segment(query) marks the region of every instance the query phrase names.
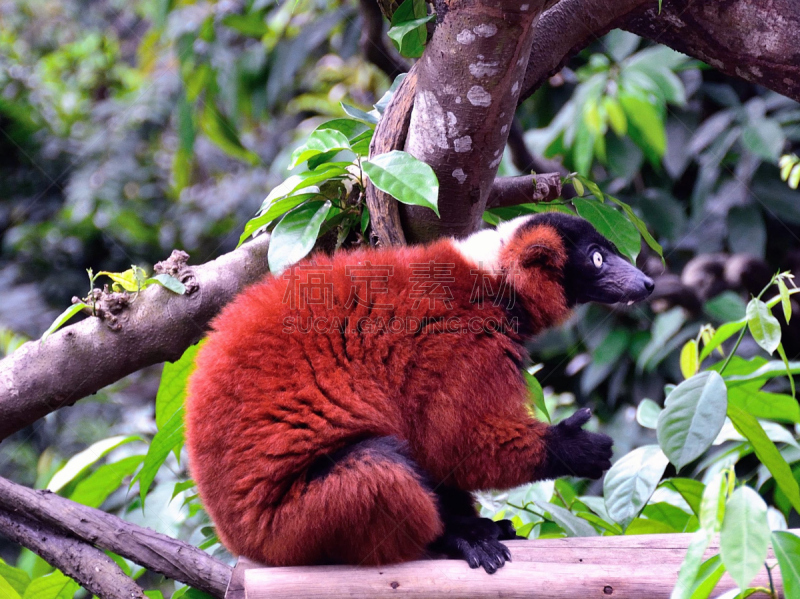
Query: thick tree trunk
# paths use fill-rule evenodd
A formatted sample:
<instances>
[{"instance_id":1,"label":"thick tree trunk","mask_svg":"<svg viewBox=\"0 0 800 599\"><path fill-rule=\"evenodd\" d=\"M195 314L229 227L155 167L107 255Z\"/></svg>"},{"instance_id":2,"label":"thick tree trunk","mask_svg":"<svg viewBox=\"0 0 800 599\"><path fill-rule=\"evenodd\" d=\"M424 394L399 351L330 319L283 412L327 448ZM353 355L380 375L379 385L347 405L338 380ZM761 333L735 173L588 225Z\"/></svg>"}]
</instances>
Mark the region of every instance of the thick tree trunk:
<instances>
[{"instance_id":1,"label":"thick tree trunk","mask_svg":"<svg viewBox=\"0 0 800 599\"><path fill-rule=\"evenodd\" d=\"M437 174L440 188L439 201L440 218L429 209L404 205L400 209L406 236L410 241L426 241L445 235L465 236L479 227L504 149L522 85L522 78L530 56L533 28L545 4L544 0L506 0L490 3L473 0L456 0L449 2L417 68L418 83L405 146L406 151L429 164Z\"/></svg>"}]
</instances>

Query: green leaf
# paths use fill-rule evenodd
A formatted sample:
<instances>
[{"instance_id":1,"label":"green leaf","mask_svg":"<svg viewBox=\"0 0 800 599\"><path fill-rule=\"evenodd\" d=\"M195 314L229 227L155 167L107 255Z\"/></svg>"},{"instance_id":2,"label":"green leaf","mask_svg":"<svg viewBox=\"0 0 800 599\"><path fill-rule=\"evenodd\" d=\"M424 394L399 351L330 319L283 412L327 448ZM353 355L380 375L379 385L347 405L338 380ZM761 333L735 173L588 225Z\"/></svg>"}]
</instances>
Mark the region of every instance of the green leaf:
<instances>
[{"instance_id":1,"label":"green leaf","mask_svg":"<svg viewBox=\"0 0 800 599\"><path fill-rule=\"evenodd\" d=\"M439 184L433 169L428 165L405 152L395 150L390 152L376 156L367 161L362 162L362 168L375 186L382 191L388 193L402 203L427 207L432 209L438 215L438 198Z\"/></svg>"},{"instance_id":2,"label":"green leaf","mask_svg":"<svg viewBox=\"0 0 800 599\"><path fill-rule=\"evenodd\" d=\"M708 599L725 572L725 568L719 555L715 555L710 558L701 564L691 591L690 599Z\"/></svg>"},{"instance_id":3,"label":"green leaf","mask_svg":"<svg viewBox=\"0 0 800 599\"><path fill-rule=\"evenodd\" d=\"M787 325L790 321L792 312L790 295L786 284L782 278L778 280L779 294L783 312Z\"/></svg>"},{"instance_id":4,"label":"green leaf","mask_svg":"<svg viewBox=\"0 0 800 599\"><path fill-rule=\"evenodd\" d=\"M0 559L0 596L5 597L7 593L9 597L15 599L23 594L25 590L31 581L30 575L23 570L11 566L7 564ZM17 593L16 597L8 590L9 588Z\"/></svg>"},{"instance_id":5,"label":"green leaf","mask_svg":"<svg viewBox=\"0 0 800 599\"><path fill-rule=\"evenodd\" d=\"M585 520L577 516L568 510L554 504L536 500L535 503L538 508L549 513L553 521L561 527L566 532L568 537L581 537L598 536L597 530Z\"/></svg>"},{"instance_id":6,"label":"green leaf","mask_svg":"<svg viewBox=\"0 0 800 599\"><path fill-rule=\"evenodd\" d=\"M20 593L6 580L4 576L0 572L0 596L1 596L7 599L20 599Z\"/></svg>"},{"instance_id":7,"label":"green leaf","mask_svg":"<svg viewBox=\"0 0 800 599\"><path fill-rule=\"evenodd\" d=\"M772 314L768 306L762 301L754 297L747 305L746 316L749 329L753 337L757 344L770 354L774 353L780 343L781 335L780 324Z\"/></svg>"},{"instance_id":8,"label":"green leaf","mask_svg":"<svg viewBox=\"0 0 800 599\"><path fill-rule=\"evenodd\" d=\"M305 143L294 150L291 156L289 169L293 169L298 165L318 155L330 152L337 152L350 149L350 144L346 135L338 130L332 129L318 129L311 133Z\"/></svg>"},{"instance_id":9,"label":"green leaf","mask_svg":"<svg viewBox=\"0 0 800 599\"><path fill-rule=\"evenodd\" d=\"M703 561L703 556L710 542L710 538L705 531L698 531L692 535L685 558L680 567L678 579L669 599L689 599Z\"/></svg>"},{"instance_id":10,"label":"green leaf","mask_svg":"<svg viewBox=\"0 0 800 599\"><path fill-rule=\"evenodd\" d=\"M669 461L657 445L647 445L636 449L619 459L606 474L604 482L604 492L606 508L610 517L625 528L639 513L645 505L656 488Z\"/></svg>"},{"instance_id":11,"label":"green leaf","mask_svg":"<svg viewBox=\"0 0 800 599\"><path fill-rule=\"evenodd\" d=\"M320 195L317 193L302 193L304 194L293 195L273 201L262 215L248 221L239 240L239 246L258 230L274 221L276 219L303 203Z\"/></svg>"},{"instance_id":12,"label":"green leaf","mask_svg":"<svg viewBox=\"0 0 800 599\"><path fill-rule=\"evenodd\" d=\"M728 402L757 418L789 422L800 423L800 406L796 400L788 395L774 393L762 391L750 385L743 385L728 389Z\"/></svg>"},{"instance_id":13,"label":"green leaf","mask_svg":"<svg viewBox=\"0 0 800 599\"><path fill-rule=\"evenodd\" d=\"M543 390L538 380L531 374L525 371L524 374L527 383L533 406L541 411L545 416L548 422L552 422L545 402Z\"/></svg>"},{"instance_id":14,"label":"green leaf","mask_svg":"<svg viewBox=\"0 0 800 599\"><path fill-rule=\"evenodd\" d=\"M722 322L737 321L745 319L746 309L746 304L736 292L728 290L707 301L703 305L704 312L714 319Z\"/></svg>"},{"instance_id":15,"label":"green leaf","mask_svg":"<svg viewBox=\"0 0 800 599\"><path fill-rule=\"evenodd\" d=\"M222 114L213 101L207 101L200 119L201 127L210 140L226 153L233 157L253 165L259 164L260 160L257 154L244 147L240 140L233 123Z\"/></svg>"},{"instance_id":16,"label":"green leaf","mask_svg":"<svg viewBox=\"0 0 800 599\"><path fill-rule=\"evenodd\" d=\"M619 200L612 196L607 196L613 203L621 207L628 218L638 231L649 247L659 255L663 261L663 248L653 237L649 232L645 223L636 215L628 204Z\"/></svg>"},{"instance_id":17,"label":"green leaf","mask_svg":"<svg viewBox=\"0 0 800 599\"><path fill-rule=\"evenodd\" d=\"M74 316L85 308L92 308L84 303L78 303L72 305L59 315L53 323L44 333L41 338L42 343L52 334L62 327L62 326Z\"/></svg>"},{"instance_id":18,"label":"green leaf","mask_svg":"<svg viewBox=\"0 0 800 599\"><path fill-rule=\"evenodd\" d=\"M182 282L168 274L159 274L145 280L145 286L146 286L152 283L158 284L172 292L183 296L186 292L186 288Z\"/></svg>"},{"instance_id":19,"label":"green leaf","mask_svg":"<svg viewBox=\"0 0 800 599\"><path fill-rule=\"evenodd\" d=\"M758 420L754 417L735 405L728 404L728 415L738 432L748 439L761 463L770 471L778 486L788 498L794 509L800 512L800 488L786 460L769 438Z\"/></svg>"},{"instance_id":20,"label":"green leaf","mask_svg":"<svg viewBox=\"0 0 800 599\"><path fill-rule=\"evenodd\" d=\"M574 198L572 201L579 215L589 221L597 230L601 234L614 244L621 253L634 263L641 247L641 241L639 232L633 224L618 211L598 201L579 198Z\"/></svg>"},{"instance_id":21,"label":"green leaf","mask_svg":"<svg viewBox=\"0 0 800 599\"><path fill-rule=\"evenodd\" d=\"M660 406L650 399L644 398L637 407L636 416L637 422L643 427L656 430L658 418L662 410Z\"/></svg>"},{"instance_id":22,"label":"green leaf","mask_svg":"<svg viewBox=\"0 0 800 599\"><path fill-rule=\"evenodd\" d=\"M317 127L316 131L331 129L338 131L345 135L352 145L353 139L357 138L369 131L373 131L375 127L371 124L367 124L358 119L350 118L337 118L323 123Z\"/></svg>"},{"instance_id":23,"label":"green leaf","mask_svg":"<svg viewBox=\"0 0 800 599\"><path fill-rule=\"evenodd\" d=\"M779 343L777 349L778 352L786 369L786 373L790 383L791 393L793 399L796 398L796 391L794 378L792 372L792 368L784 349L782 344Z\"/></svg>"},{"instance_id":24,"label":"green leaf","mask_svg":"<svg viewBox=\"0 0 800 599\"><path fill-rule=\"evenodd\" d=\"M747 125L744 129L741 136L741 140L745 148L750 152L758 157L773 163L777 162L785 142L785 136L781 127L775 120L771 119L759 118Z\"/></svg>"},{"instance_id":25,"label":"green leaf","mask_svg":"<svg viewBox=\"0 0 800 599\"><path fill-rule=\"evenodd\" d=\"M47 486L48 491L56 493L82 474L92 465L96 463L111 451L125 444L141 439L138 435L126 436L119 435L98 441L68 460L64 466L56 472Z\"/></svg>"},{"instance_id":26,"label":"green leaf","mask_svg":"<svg viewBox=\"0 0 800 599\"><path fill-rule=\"evenodd\" d=\"M422 56L427 39L427 32L425 24L435 19L435 14L429 15L404 22L399 25L393 26L389 29L388 34L389 38L394 42L394 46L403 57L416 58ZM406 0L407 3L412 0Z\"/></svg>"},{"instance_id":27,"label":"green leaf","mask_svg":"<svg viewBox=\"0 0 800 599\"><path fill-rule=\"evenodd\" d=\"M140 500L144 509L145 499L159 469L174 448L182 446L184 441L184 410L182 406L158 431L151 442L143 464L135 479L139 481Z\"/></svg>"},{"instance_id":28,"label":"green leaf","mask_svg":"<svg viewBox=\"0 0 800 599\"><path fill-rule=\"evenodd\" d=\"M639 134L647 149L651 150L657 157L663 157L666 150L666 140L665 125L656 107L648 100L640 96L625 92L620 92L619 99L630 124Z\"/></svg>"},{"instance_id":29,"label":"green leaf","mask_svg":"<svg viewBox=\"0 0 800 599\"><path fill-rule=\"evenodd\" d=\"M159 430L167 424L184 405L186 394L188 379L195 367L195 358L202 343L198 343L187 348L179 359L172 363L168 362L164 363L155 403L155 417L157 426Z\"/></svg>"},{"instance_id":30,"label":"green leaf","mask_svg":"<svg viewBox=\"0 0 800 599\"><path fill-rule=\"evenodd\" d=\"M119 461L101 466L93 473L77 485L74 491L70 496L70 500L95 508L99 508L109 495L118 489L126 477L131 475L142 463L144 456L139 455L125 458Z\"/></svg>"},{"instance_id":31,"label":"green leaf","mask_svg":"<svg viewBox=\"0 0 800 599\"><path fill-rule=\"evenodd\" d=\"M286 267L297 262L306 256L313 248L322 225L332 206L330 201L318 201L314 200L306 203L292 210L281 219L273 231L268 252L268 260L271 272L276 275L283 271Z\"/></svg>"},{"instance_id":32,"label":"green leaf","mask_svg":"<svg viewBox=\"0 0 800 599\"><path fill-rule=\"evenodd\" d=\"M605 108L608 115L611 126L616 135L623 138L627 133L628 124L623 110L617 99L610 96L605 96L603 100L603 105Z\"/></svg>"},{"instance_id":33,"label":"green leaf","mask_svg":"<svg viewBox=\"0 0 800 599\"><path fill-rule=\"evenodd\" d=\"M79 587L78 583L69 578L59 571L55 571L51 573L32 580L21 599L71 599Z\"/></svg>"},{"instance_id":34,"label":"green leaf","mask_svg":"<svg viewBox=\"0 0 800 599\"><path fill-rule=\"evenodd\" d=\"M196 484L194 480L190 479L188 480L179 482L175 484L171 498L174 499L178 494L190 489L194 488Z\"/></svg>"},{"instance_id":35,"label":"green leaf","mask_svg":"<svg viewBox=\"0 0 800 599\"><path fill-rule=\"evenodd\" d=\"M726 506L726 511L720 534L720 553L722 561L731 577L741 589L746 589L761 569L767 556L770 539L770 531L767 519L767 507L762 498L751 487L743 486L734 491Z\"/></svg>"},{"instance_id":36,"label":"green leaf","mask_svg":"<svg viewBox=\"0 0 800 599\"><path fill-rule=\"evenodd\" d=\"M374 111L366 112L362 110L344 103L340 103L342 110L349 116L373 127L379 122L379 115L374 113Z\"/></svg>"},{"instance_id":37,"label":"green leaf","mask_svg":"<svg viewBox=\"0 0 800 599\"><path fill-rule=\"evenodd\" d=\"M691 339L683 347L680 354L680 369L685 379L688 379L697 374L699 366L699 358L698 345L696 339Z\"/></svg>"},{"instance_id":38,"label":"green leaf","mask_svg":"<svg viewBox=\"0 0 800 599\"><path fill-rule=\"evenodd\" d=\"M786 599L796 599L800 598L800 537L790 532L782 531L773 531L771 537L774 552L780 566L781 575Z\"/></svg>"},{"instance_id":39,"label":"green leaf","mask_svg":"<svg viewBox=\"0 0 800 599\"><path fill-rule=\"evenodd\" d=\"M711 371L696 375L677 386L666 398L664 410L659 417L657 431L659 444L665 453L678 470L699 457L710 446L724 425L727 405L727 392L724 381L718 373Z\"/></svg>"},{"instance_id":40,"label":"green leaf","mask_svg":"<svg viewBox=\"0 0 800 599\"><path fill-rule=\"evenodd\" d=\"M736 322L731 322L724 324L718 328L708 343L704 345L703 349L700 353L700 360L701 362L710 355L711 352L718 347L728 339L740 331L748 323L743 319Z\"/></svg>"},{"instance_id":41,"label":"green leaf","mask_svg":"<svg viewBox=\"0 0 800 599\"><path fill-rule=\"evenodd\" d=\"M424 0L404 0L391 16L391 28L388 35L393 41L398 51L405 57L414 58L421 56L425 46L427 37L427 31L424 24L433 19L435 15L427 15L427 8Z\"/></svg>"},{"instance_id":42,"label":"green leaf","mask_svg":"<svg viewBox=\"0 0 800 599\"><path fill-rule=\"evenodd\" d=\"M670 488L679 493L687 503L698 518L700 514L701 501L706 485L699 481L687 478L676 477L665 480L659 486Z\"/></svg>"},{"instance_id":43,"label":"green leaf","mask_svg":"<svg viewBox=\"0 0 800 599\"><path fill-rule=\"evenodd\" d=\"M726 494L728 483L727 476L722 473L716 473L711 479L705 487L702 494L700 507L699 522L702 529L709 535L719 532L725 512L726 498Z\"/></svg>"},{"instance_id":44,"label":"green leaf","mask_svg":"<svg viewBox=\"0 0 800 599\"><path fill-rule=\"evenodd\" d=\"M773 378L787 375L787 373L796 374L800 374L800 362L789 362L788 366L781 361L773 361L775 360L764 363L759 368L740 374L726 374L733 371L729 366L725 372L725 377L726 383L729 388L754 382L761 382L762 384ZM734 364L732 359L731 364Z\"/></svg>"}]
</instances>

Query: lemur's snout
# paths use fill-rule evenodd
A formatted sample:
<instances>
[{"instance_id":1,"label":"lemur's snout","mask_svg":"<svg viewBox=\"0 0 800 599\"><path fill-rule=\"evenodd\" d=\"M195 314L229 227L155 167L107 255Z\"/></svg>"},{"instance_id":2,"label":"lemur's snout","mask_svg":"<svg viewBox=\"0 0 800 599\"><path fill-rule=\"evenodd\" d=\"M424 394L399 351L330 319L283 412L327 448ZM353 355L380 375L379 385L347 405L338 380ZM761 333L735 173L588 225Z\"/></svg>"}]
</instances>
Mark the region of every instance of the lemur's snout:
<instances>
[{"instance_id":1,"label":"lemur's snout","mask_svg":"<svg viewBox=\"0 0 800 599\"><path fill-rule=\"evenodd\" d=\"M648 295L648 296L653 292L654 288L654 281L649 276L645 276L643 280L643 283Z\"/></svg>"}]
</instances>

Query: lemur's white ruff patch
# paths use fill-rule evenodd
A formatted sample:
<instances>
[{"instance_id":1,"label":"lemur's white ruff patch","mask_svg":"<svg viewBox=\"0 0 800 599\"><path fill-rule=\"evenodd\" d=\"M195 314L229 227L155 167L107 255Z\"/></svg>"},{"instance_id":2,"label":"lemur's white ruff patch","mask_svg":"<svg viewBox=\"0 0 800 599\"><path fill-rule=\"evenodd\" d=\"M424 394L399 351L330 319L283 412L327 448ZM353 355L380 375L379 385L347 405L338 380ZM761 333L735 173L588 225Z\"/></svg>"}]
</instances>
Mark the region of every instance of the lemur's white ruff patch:
<instances>
[{"instance_id":1,"label":"lemur's white ruff patch","mask_svg":"<svg viewBox=\"0 0 800 599\"><path fill-rule=\"evenodd\" d=\"M525 215L500 224L496 229L485 229L477 232L464 239L458 240L454 239L453 244L455 248L465 259L481 269L488 271L496 271L499 267L499 259L501 250L516 233L519 227L531 219L534 215Z\"/></svg>"}]
</instances>

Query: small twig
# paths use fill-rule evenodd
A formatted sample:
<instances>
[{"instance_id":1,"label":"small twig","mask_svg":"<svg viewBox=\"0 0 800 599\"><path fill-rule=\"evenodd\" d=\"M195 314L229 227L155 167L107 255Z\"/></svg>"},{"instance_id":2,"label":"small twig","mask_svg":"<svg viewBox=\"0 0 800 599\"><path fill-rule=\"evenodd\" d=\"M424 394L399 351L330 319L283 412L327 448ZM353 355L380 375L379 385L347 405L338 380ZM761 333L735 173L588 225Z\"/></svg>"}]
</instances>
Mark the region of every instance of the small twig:
<instances>
[{"instance_id":1,"label":"small twig","mask_svg":"<svg viewBox=\"0 0 800 599\"><path fill-rule=\"evenodd\" d=\"M561 173L547 173L545 174L536 174L513 177L499 177L495 179L487 203L487 208L496 207L513 206L528 203L551 201L561 197Z\"/></svg>"}]
</instances>

